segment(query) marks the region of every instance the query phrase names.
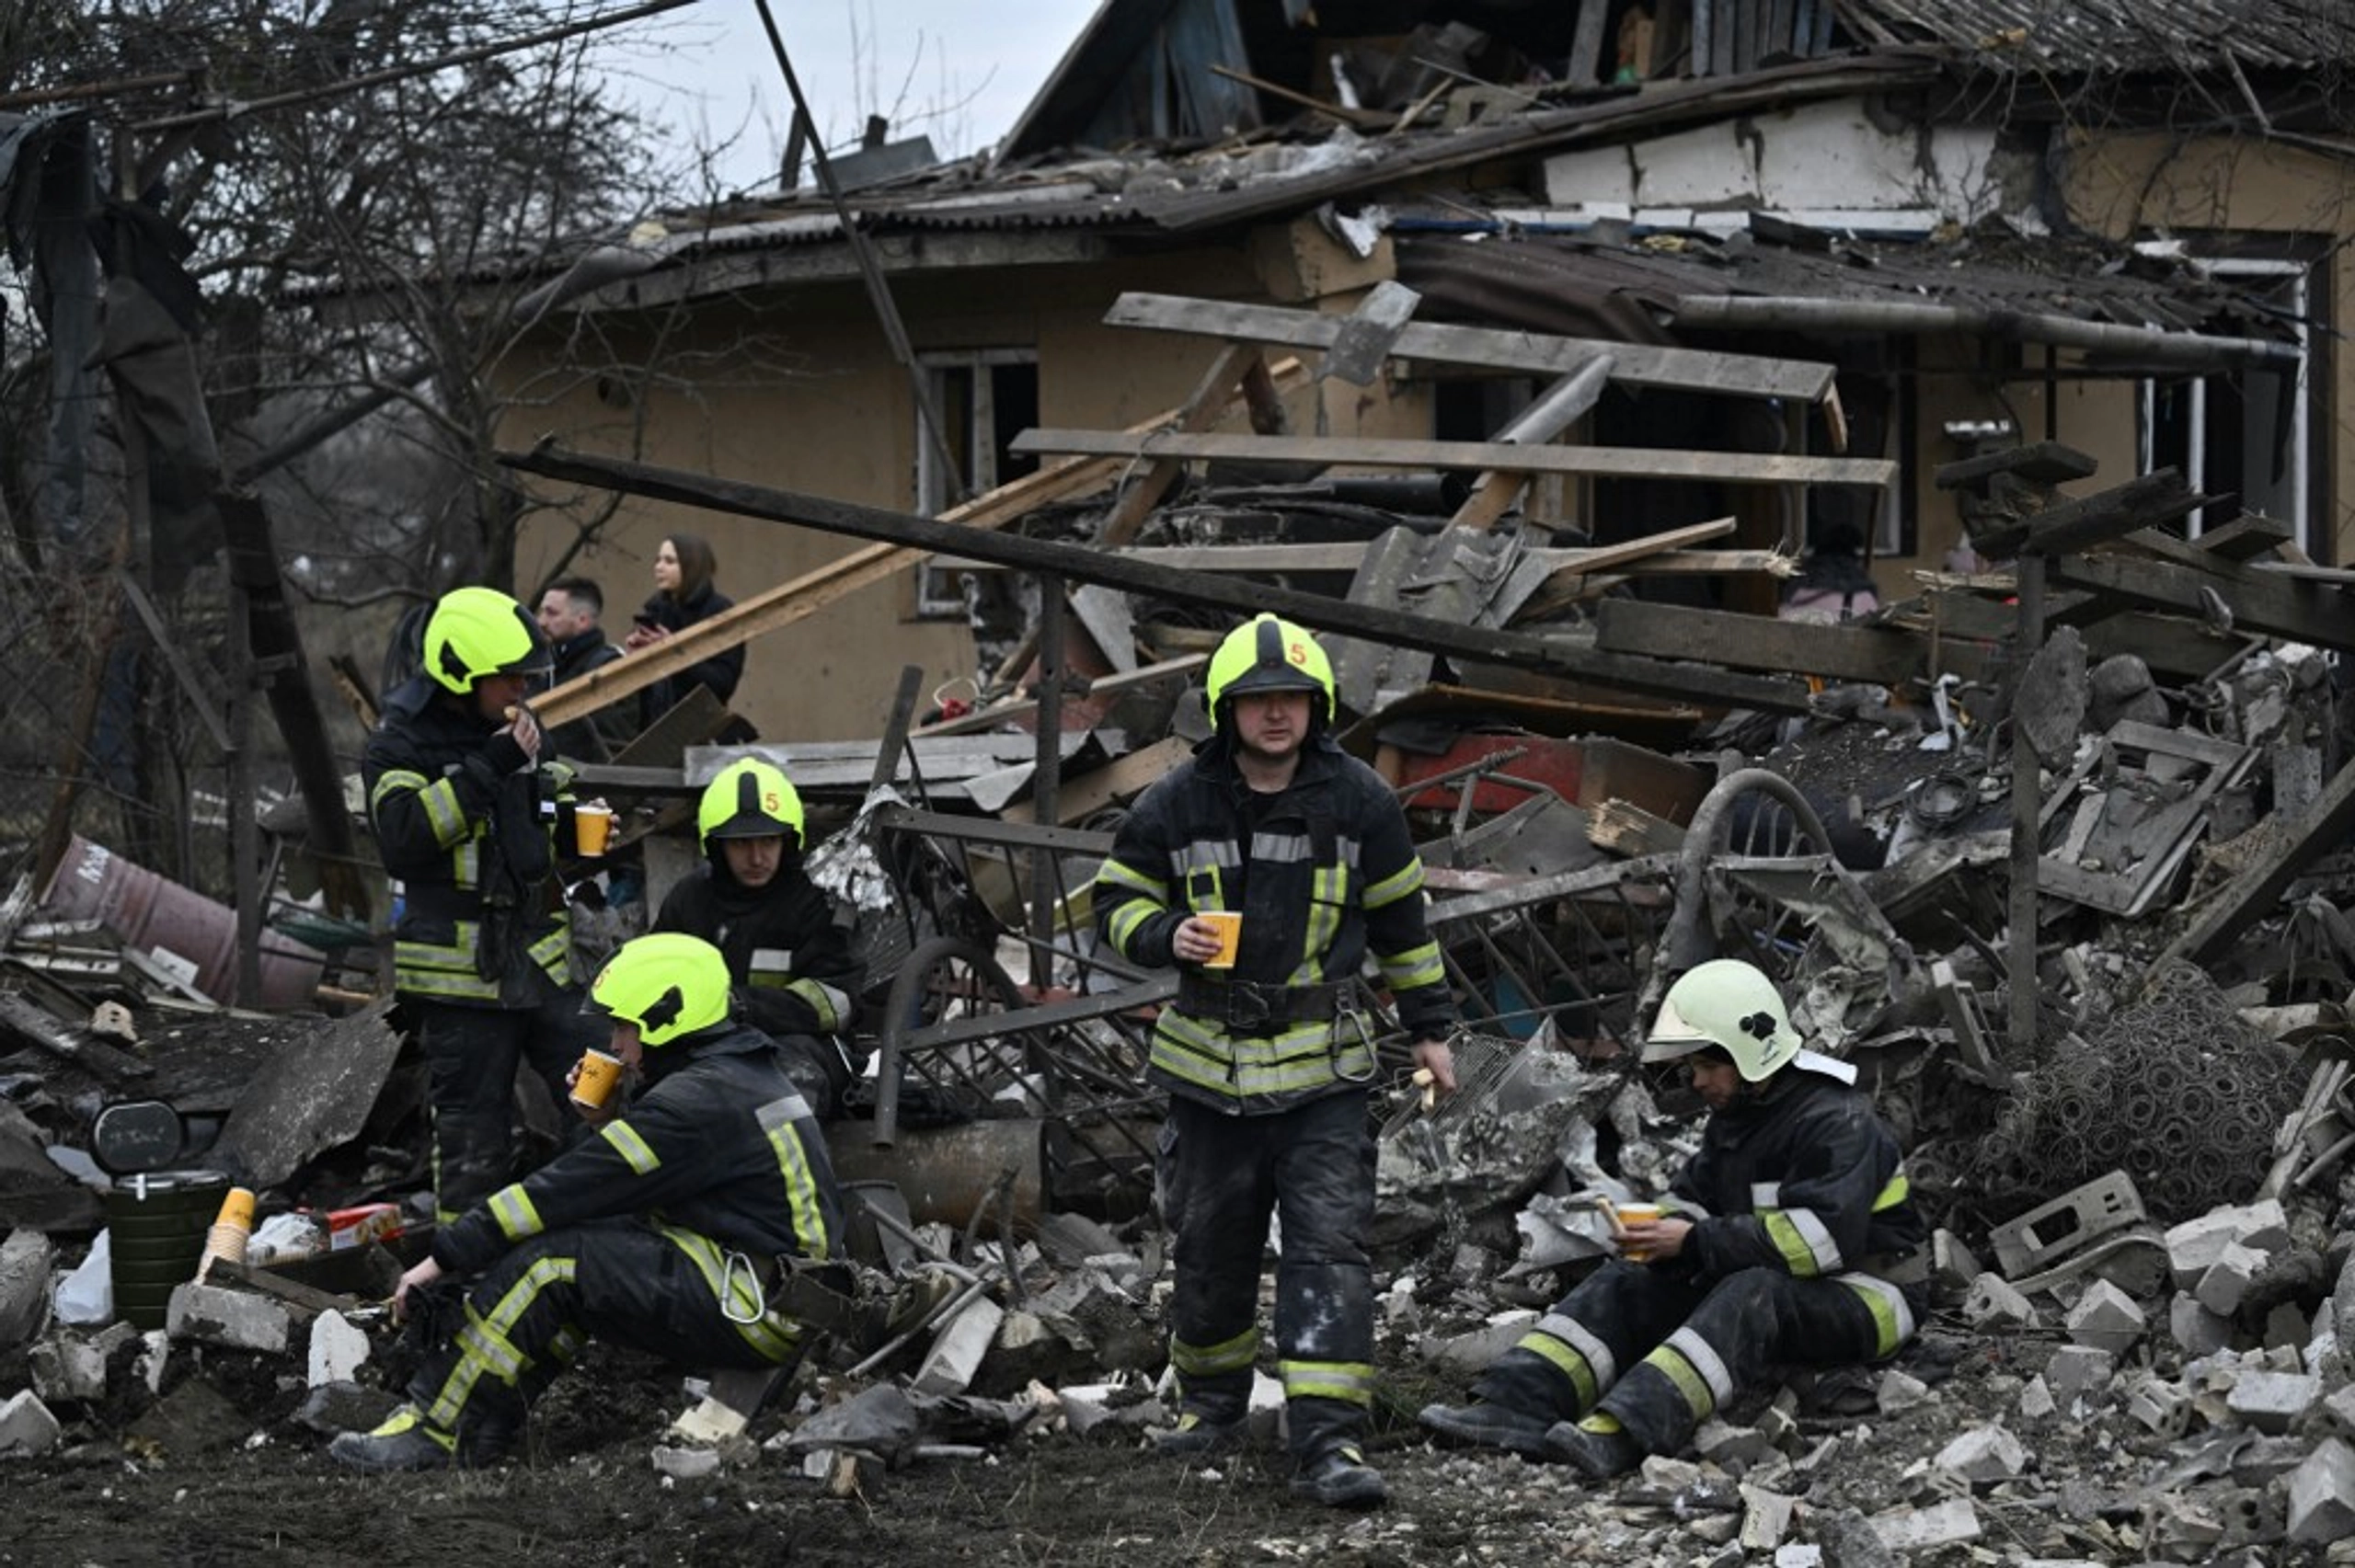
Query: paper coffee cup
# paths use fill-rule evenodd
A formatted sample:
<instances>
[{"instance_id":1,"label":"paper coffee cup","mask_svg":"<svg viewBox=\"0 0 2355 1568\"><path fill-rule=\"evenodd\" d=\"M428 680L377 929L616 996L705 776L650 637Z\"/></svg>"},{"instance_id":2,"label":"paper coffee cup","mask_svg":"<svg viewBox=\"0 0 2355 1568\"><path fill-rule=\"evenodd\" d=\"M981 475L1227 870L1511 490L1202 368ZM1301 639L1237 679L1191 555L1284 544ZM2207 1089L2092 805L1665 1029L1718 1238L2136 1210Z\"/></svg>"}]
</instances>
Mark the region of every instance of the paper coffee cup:
<instances>
[{"instance_id":1,"label":"paper coffee cup","mask_svg":"<svg viewBox=\"0 0 2355 1568\"><path fill-rule=\"evenodd\" d=\"M576 853L584 856L602 856L606 853L615 819L614 810L601 803L583 803L574 807Z\"/></svg>"},{"instance_id":2,"label":"paper coffee cup","mask_svg":"<svg viewBox=\"0 0 2355 1568\"><path fill-rule=\"evenodd\" d=\"M624 1065L618 1057L592 1047L582 1054L569 1097L578 1105L590 1110L603 1109L611 1100L621 1078Z\"/></svg>"},{"instance_id":3,"label":"paper coffee cup","mask_svg":"<svg viewBox=\"0 0 2355 1568\"><path fill-rule=\"evenodd\" d=\"M1242 914L1231 911L1196 911L1195 918L1213 925L1217 929L1221 946L1216 954L1203 961L1203 967L1211 969L1231 968L1236 961L1242 927Z\"/></svg>"},{"instance_id":4,"label":"paper coffee cup","mask_svg":"<svg viewBox=\"0 0 2355 1568\"><path fill-rule=\"evenodd\" d=\"M1662 1218L1663 1210L1660 1205L1648 1203L1625 1203L1617 1206L1615 1213L1618 1225L1623 1229L1633 1224L1653 1222ZM1648 1262L1649 1253L1642 1249L1623 1246L1621 1255L1633 1264Z\"/></svg>"}]
</instances>

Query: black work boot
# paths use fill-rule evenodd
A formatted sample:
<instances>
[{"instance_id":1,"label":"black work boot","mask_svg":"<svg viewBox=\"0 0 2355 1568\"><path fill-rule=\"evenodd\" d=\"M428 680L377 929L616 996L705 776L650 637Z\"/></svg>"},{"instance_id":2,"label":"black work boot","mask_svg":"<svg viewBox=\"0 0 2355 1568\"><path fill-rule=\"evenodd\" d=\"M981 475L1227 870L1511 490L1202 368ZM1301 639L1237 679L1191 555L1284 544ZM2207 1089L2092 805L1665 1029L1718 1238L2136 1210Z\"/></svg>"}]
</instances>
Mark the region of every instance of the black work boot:
<instances>
[{"instance_id":1,"label":"black work boot","mask_svg":"<svg viewBox=\"0 0 2355 1568\"><path fill-rule=\"evenodd\" d=\"M1420 1424L1444 1437L1459 1442L1499 1448L1534 1458L1546 1457L1546 1435L1553 1423L1548 1417L1534 1415L1486 1400L1477 1400L1465 1405L1427 1404L1418 1416Z\"/></svg>"},{"instance_id":2,"label":"black work boot","mask_svg":"<svg viewBox=\"0 0 2355 1568\"><path fill-rule=\"evenodd\" d=\"M1183 1412L1175 1425L1154 1433L1150 1439L1154 1453L1184 1458L1201 1457L1235 1452L1244 1447L1247 1438L1247 1416L1223 1421L1208 1418L1196 1412Z\"/></svg>"},{"instance_id":3,"label":"black work boot","mask_svg":"<svg viewBox=\"0 0 2355 1568\"><path fill-rule=\"evenodd\" d=\"M1555 1424L1545 1435L1545 1447L1548 1456L1575 1468L1591 1480L1606 1481L1627 1473L1639 1467L1646 1452L1639 1443L1612 1416L1598 1414L1578 1423L1565 1422Z\"/></svg>"},{"instance_id":4,"label":"black work boot","mask_svg":"<svg viewBox=\"0 0 2355 1568\"><path fill-rule=\"evenodd\" d=\"M370 1433L347 1431L335 1437L327 1449L331 1458L348 1467L373 1473L447 1469L457 1463L455 1436L431 1426L416 1408L405 1404Z\"/></svg>"},{"instance_id":5,"label":"black work boot","mask_svg":"<svg viewBox=\"0 0 2355 1568\"><path fill-rule=\"evenodd\" d=\"M1360 1510L1378 1507L1386 1501L1386 1487L1380 1474L1365 1462L1361 1450L1352 1443L1327 1449L1303 1464L1290 1483L1292 1493L1325 1506Z\"/></svg>"}]
</instances>

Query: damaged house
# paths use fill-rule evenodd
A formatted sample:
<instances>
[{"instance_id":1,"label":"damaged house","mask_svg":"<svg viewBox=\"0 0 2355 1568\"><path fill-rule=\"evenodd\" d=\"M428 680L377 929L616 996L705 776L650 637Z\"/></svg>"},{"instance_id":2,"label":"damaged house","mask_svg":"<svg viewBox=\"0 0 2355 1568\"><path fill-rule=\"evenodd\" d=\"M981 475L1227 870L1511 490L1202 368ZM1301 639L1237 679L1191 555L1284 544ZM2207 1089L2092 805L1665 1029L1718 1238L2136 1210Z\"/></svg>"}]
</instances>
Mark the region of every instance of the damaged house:
<instances>
[{"instance_id":1,"label":"damaged house","mask_svg":"<svg viewBox=\"0 0 2355 1568\"><path fill-rule=\"evenodd\" d=\"M1386 1094L1379 1173L1385 1377L1460 1383L1611 1244L1596 1200L1656 1196L1693 1139L1678 1092L1632 1060L1666 982L1715 956L1770 969L1811 1039L1858 1067L1909 1146L1913 1185L1941 1220L1924 1354L1841 1385L1793 1379L1598 1506L1476 1470L1476 1550L1603 1553L1640 1531L1651 1560L2190 1562L2292 1562L2355 1530L2349 1007L2355 1004L2355 764L2347 747L2347 370L2337 351L2353 23L2259 0L2175 6L2165 36L2123 6L2075 5L2025 23L1989 5L1597 0L1545 7L1186 1L1105 6L994 156L948 166L887 134L799 182L640 228L598 253L613 280L557 311L503 374L562 354L568 313L675 347L516 430L504 462L532 486L621 498L617 518L572 565L621 584L674 528L711 539L737 610L546 697L552 724L630 698L671 660L748 641L752 669L731 715L680 710L588 783L619 800L657 886L687 858L683 802L747 750L781 763L830 831L812 869L856 913L870 986L867 1100L829 1138L862 1198L861 1262L949 1282L890 1344L832 1352L814 1380L713 1380L655 1445L661 1475L873 1501L891 1471L1080 1440L1119 1450L1163 1414L1144 1037L1175 985L1095 951L1087 882L1124 806L1203 733L1189 685L1235 618L1273 608L1329 639L1349 746L1397 787L1425 853L1431 926L1465 1013L1456 1097ZM276 1199L356 1217L400 1188L417 1093L380 1001L224 1083L156 1049L175 1111L110 1127L109 1162L227 1162ZM384 1236L353 1235L347 1258L221 1267L205 1294L154 1304L177 1340L273 1364L308 1332L342 1348L289 1426L351 1416L353 1324L385 1290ZM0 1322L49 1335L30 1395L0 1411L0 1453L111 1397L36 1293L0 1294ZM1844 538L1877 602L1831 624L1776 615L1794 572ZM87 1230L89 1196L16 1200L19 1234ZM80 1018L42 1048L96 1077L130 1070ZM1463 1459L1416 1452L1422 1493L1464 1492ZM46 1241L11 1241L17 1279L67 1272Z\"/></svg>"}]
</instances>

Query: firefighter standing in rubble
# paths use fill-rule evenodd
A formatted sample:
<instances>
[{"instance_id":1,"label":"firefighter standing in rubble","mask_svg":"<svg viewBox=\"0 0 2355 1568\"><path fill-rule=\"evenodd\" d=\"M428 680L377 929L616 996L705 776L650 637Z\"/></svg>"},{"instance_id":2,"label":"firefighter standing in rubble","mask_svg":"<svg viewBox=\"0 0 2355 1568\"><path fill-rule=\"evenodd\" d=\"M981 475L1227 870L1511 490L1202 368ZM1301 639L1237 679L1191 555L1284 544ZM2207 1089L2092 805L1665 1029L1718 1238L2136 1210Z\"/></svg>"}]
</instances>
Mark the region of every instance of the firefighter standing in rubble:
<instances>
[{"instance_id":1,"label":"firefighter standing in rubble","mask_svg":"<svg viewBox=\"0 0 2355 1568\"><path fill-rule=\"evenodd\" d=\"M724 767L701 794L696 823L707 863L672 885L653 924L656 931L685 932L720 948L749 1019L785 1047L788 1070L821 1120L836 1116L854 1075L839 1036L851 1025L861 971L833 899L811 881L803 864L805 814L798 794L781 770L760 759L745 759Z\"/></svg>"},{"instance_id":2,"label":"firefighter standing in rubble","mask_svg":"<svg viewBox=\"0 0 2355 1568\"><path fill-rule=\"evenodd\" d=\"M547 645L530 614L508 594L474 586L445 593L424 624L421 670L393 692L363 754L362 779L385 869L401 884L403 906L395 928L395 992L428 1061L437 1209L447 1219L487 1196L511 1175L511 1104L518 1066L527 1062L562 1101L564 1075L596 1033L580 1016L579 992L570 983L568 920L556 871L555 836L570 808L570 770L544 754L543 736L524 700L527 688L549 668Z\"/></svg>"},{"instance_id":3,"label":"firefighter standing in rubble","mask_svg":"<svg viewBox=\"0 0 2355 1568\"><path fill-rule=\"evenodd\" d=\"M784 1305L807 1269L834 1257L844 1212L822 1135L770 1038L732 1020L727 964L711 944L682 933L656 933L626 944L599 973L589 1001L611 1021L606 1048L639 1081L625 1113L598 1121L596 1133L437 1232L431 1254L402 1276L395 1313L408 1316L445 1276L477 1276L446 1333L408 1384L408 1402L372 1433L342 1433L328 1448L337 1461L374 1472L495 1461L516 1444L530 1403L595 1335L695 1368L760 1368L785 1364L798 1352L810 1326Z\"/></svg>"},{"instance_id":4,"label":"firefighter standing in rubble","mask_svg":"<svg viewBox=\"0 0 2355 1568\"><path fill-rule=\"evenodd\" d=\"M1335 1507L1374 1507L1386 1491L1361 1448L1373 1397L1373 1302L1366 1242L1373 1216L1374 1147L1366 1102L1378 1060L1359 988L1362 961L1373 954L1421 1066L1444 1091L1454 1087L1447 1035L1454 1018L1439 950L1424 926L1421 867L1398 804L1381 779L1333 742L1334 681L1327 654L1302 628L1264 614L1230 634L1210 661L1206 696L1215 732L1191 761L1158 782L1134 805L1094 887L1102 933L1115 952L1139 966L1178 966L1180 988L1155 1024L1148 1076L1171 1094L1159 1182L1176 1256L1170 1355L1183 1398L1179 1422L1155 1441L1161 1452L1202 1455L1241 1444L1258 1348L1258 1281L1271 1209L1281 1220L1274 1324L1298 1494ZM1204 913L1240 912L1240 941L1231 967L1205 967L1223 952L1219 924Z\"/></svg>"},{"instance_id":5,"label":"firefighter standing in rubble","mask_svg":"<svg viewBox=\"0 0 2355 1568\"><path fill-rule=\"evenodd\" d=\"M1749 963L1723 958L1698 965L1671 986L1646 1040L1645 1061L1683 1060L1710 1113L1699 1151L1674 1180L1661 1218L1625 1228L1622 1253L1585 1278L1475 1383L1475 1403L1426 1407L1421 1421L1445 1436L1569 1463L1593 1480L1631 1471L1647 1453L1674 1453L1703 1421L1777 1364L1842 1365L1886 1360L1912 1336L1926 1303L1926 1230L1912 1201L1899 1148L1847 1064L1806 1050L1771 979Z\"/></svg>"}]
</instances>

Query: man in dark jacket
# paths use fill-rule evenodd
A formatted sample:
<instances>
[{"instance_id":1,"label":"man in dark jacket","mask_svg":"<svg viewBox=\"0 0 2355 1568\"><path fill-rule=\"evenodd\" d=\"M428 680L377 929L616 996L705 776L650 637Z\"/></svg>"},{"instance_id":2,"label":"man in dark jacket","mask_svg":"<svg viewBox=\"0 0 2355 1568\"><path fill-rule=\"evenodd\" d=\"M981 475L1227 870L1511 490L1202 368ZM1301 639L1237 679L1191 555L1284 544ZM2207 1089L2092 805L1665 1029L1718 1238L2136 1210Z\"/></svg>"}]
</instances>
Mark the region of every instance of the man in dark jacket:
<instances>
[{"instance_id":1,"label":"man in dark jacket","mask_svg":"<svg viewBox=\"0 0 2355 1568\"><path fill-rule=\"evenodd\" d=\"M552 647L552 669L544 689L564 686L581 676L623 658L623 650L609 640L602 624L603 599L601 588L590 578L575 576L557 579L544 590L536 611L536 623ZM558 755L573 761L610 762L634 733L632 704L615 703L592 715L556 727L547 737Z\"/></svg>"},{"instance_id":2,"label":"man in dark jacket","mask_svg":"<svg viewBox=\"0 0 2355 1568\"><path fill-rule=\"evenodd\" d=\"M521 1183L501 1189L436 1235L431 1255L403 1274L394 1302L399 1316L442 1276L476 1276L459 1323L409 1382L409 1402L371 1434L343 1433L328 1448L336 1460L369 1471L419 1470L495 1460L520 1437L528 1405L578 1354L584 1335L598 1335L696 1368L783 1365L799 1350L807 1327L777 1304L797 1267L834 1257L844 1210L822 1137L766 1036L731 1022L727 967L716 949L694 937L664 933L627 943L597 976L591 1001L611 1018L609 1049L639 1082L622 1115L590 1113L598 1131Z\"/></svg>"},{"instance_id":3,"label":"man in dark jacket","mask_svg":"<svg viewBox=\"0 0 2355 1568\"><path fill-rule=\"evenodd\" d=\"M729 764L706 786L698 807L698 832L707 862L676 882L663 901L653 929L695 934L720 948L750 1020L786 1047L787 1070L821 1120L836 1116L854 1072L840 1038L852 1024L861 971L833 899L811 881L803 865L805 813L798 793L780 769L755 757Z\"/></svg>"},{"instance_id":4,"label":"man in dark jacket","mask_svg":"<svg viewBox=\"0 0 2355 1568\"><path fill-rule=\"evenodd\" d=\"M1373 1219L1374 1152L1366 1098L1378 1064L1359 978L1369 953L1377 963L1419 1063L1451 1090L1453 1007L1439 951L1424 926L1421 867L1399 807L1381 778L1330 740L1334 682L1325 652L1300 628L1265 614L1230 634L1212 659L1206 686L1214 738L1135 803L1094 887L1103 938L1131 964L1179 967L1179 992L1155 1024L1148 1077L1171 1095L1159 1173L1165 1213L1176 1238L1170 1356L1183 1395L1180 1420L1155 1446L1172 1454L1209 1453L1241 1442L1256 1356L1258 1282L1270 1210L1281 1213L1282 1241L1274 1322L1298 1493L1330 1506L1372 1507L1386 1492L1361 1449L1373 1394L1373 1308L1366 1242ZM1240 913L1240 933L1228 963L1220 917Z\"/></svg>"},{"instance_id":5,"label":"man in dark jacket","mask_svg":"<svg viewBox=\"0 0 2355 1568\"><path fill-rule=\"evenodd\" d=\"M1476 1382L1473 1404L1427 1406L1420 1419L1443 1436L1568 1462L1598 1481L1633 1470L1646 1453L1674 1453L1703 1421L1777 1363L1852 1364L1889 1358L1911 1337L1925 1304L1925 1229L1913 1203L1898 1145L1845 1064L1805 1049L1771 980L1752 965L1725 958L1696 966L1669 990L1647 1039L1645 1061L1686 1060L1696 1091L1712 1108L1700 1151L1673 1182L1661 1218L1625 1227L1622 1255L1586 1277Z\"/></svg>"},{"instance_id":6,"label":"man in dark jacket","mask_svg":"<svg viewBox=\"0 0 2355 1568\"><path fill-rule=\"evenodd\" d=\"M424 626L421 670L387 697L382 720L363 751L362 776L380 854L387 873L402 886L402 910L396 923L395 990L428 1061L438 1208L450 1219L504 1184L511 1173L511 1104L518 1065L527 1061L561 1100L563 1075L596 1032L581 1018L569 971L568 920L555 875L555 833L569 833L570 770L544 755L544 738L524 701L531 681L547 670L546 647L529 614L510 596L488 588L460 588L442 597Z\"/></svg>"}]
</instances>

